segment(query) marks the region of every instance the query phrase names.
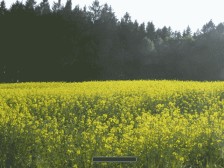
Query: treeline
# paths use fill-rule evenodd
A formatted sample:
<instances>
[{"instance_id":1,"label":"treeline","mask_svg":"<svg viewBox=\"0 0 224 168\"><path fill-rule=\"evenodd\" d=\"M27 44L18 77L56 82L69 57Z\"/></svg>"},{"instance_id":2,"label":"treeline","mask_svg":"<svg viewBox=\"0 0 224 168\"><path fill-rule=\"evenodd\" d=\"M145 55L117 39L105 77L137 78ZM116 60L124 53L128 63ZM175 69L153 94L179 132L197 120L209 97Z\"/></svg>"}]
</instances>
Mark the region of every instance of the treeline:
<instances>
[{"instance_id":1,"label":"treeline","mask_svg":"<svg viewBox=\"0 0 224 168\"><path fill-rule=\"evenodd\" d=\"M224 23L216 25L211 20L203 26L201 30L193 33L189 26L182 32L174 31L169 27L165 27L156 29L152 22L144 23L140 23L131 20L131 16L127 13L119 20L115 15L111 7L107 4L101 5L97 0L93 2L91 6L82 8L78 6L72 9L72 0L67 0L66 4L62 6L60 0L50 6L48 0L43 0L38 4L33 0L28 0L24 3L17 1L8 9L5 7L5 3L3 0L0 5L0 82L51 81L77 81L100 80L144 79L168 79L191 80L220 80L224 79Z\"/></svg>"}]
</instances>

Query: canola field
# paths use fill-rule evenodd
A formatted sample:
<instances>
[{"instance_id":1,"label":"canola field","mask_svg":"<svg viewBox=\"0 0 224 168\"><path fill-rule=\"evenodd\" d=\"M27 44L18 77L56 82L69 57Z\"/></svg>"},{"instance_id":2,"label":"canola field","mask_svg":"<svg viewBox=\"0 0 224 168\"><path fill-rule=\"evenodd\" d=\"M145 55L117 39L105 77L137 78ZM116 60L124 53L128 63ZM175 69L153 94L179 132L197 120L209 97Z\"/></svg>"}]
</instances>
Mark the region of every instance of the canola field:
<instances>
[{"instance_id":1,"label":"canola field","mask_svg":"<svg viewBox=\"0 0 224 168\"><path fill-rule=\"evenodd\" d=\"M224 82L199 82L165 81L115 81L95 82L69 83L34 83L0 84L0 167L11 168L34 168L71 168L107 167L166 168L205 168L203 167L219 168L224 167ZM92 163L92 156L137 156L137 162L133 163Z\"/></svg>"}]
</instances>

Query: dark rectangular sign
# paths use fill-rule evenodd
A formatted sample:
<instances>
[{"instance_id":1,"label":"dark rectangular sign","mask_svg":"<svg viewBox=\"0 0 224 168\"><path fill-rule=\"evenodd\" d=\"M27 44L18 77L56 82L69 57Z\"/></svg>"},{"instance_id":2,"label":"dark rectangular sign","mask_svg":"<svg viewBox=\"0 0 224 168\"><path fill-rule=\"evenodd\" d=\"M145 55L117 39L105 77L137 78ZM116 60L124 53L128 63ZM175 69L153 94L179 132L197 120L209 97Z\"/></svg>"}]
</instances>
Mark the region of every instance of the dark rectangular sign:
<instances>
[{"instance_id":1,"label":"dark rectangular sign","mask_svg":"<svg viewBox=\"0 0 224 168\"><path fill-rule=\"evenodd\" d=\"M120 157L105 157L101 156L99 157L93 157L93 162L135 162L137 161L137 157L132 156Z\"/></svg>"}]
</instances>

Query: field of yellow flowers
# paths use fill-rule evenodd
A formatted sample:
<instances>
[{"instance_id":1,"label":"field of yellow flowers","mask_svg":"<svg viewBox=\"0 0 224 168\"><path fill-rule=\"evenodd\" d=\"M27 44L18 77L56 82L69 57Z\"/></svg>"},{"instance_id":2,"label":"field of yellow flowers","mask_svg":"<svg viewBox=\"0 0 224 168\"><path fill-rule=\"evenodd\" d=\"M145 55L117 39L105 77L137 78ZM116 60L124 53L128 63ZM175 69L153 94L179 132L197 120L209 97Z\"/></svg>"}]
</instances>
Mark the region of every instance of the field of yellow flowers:
<instances>
[{"instance_id":1,"label":"field of yellow flowers","mask_svg":"<svg viewBox=\"0 0 224 168\"><path fill-rule=\"evenodd\" d=\"M108 167L177 168L190 168L214 167L219 168L224 167L224 82L199 82L167 81L115 81L95 82L69 83L34 83L0 84L0 167L27 168L25 167L47 168L78 167L82 168L97 167ZM134 163L92 163L92 156L137 156L138 161Z\"/></svg>"}]
</instances>

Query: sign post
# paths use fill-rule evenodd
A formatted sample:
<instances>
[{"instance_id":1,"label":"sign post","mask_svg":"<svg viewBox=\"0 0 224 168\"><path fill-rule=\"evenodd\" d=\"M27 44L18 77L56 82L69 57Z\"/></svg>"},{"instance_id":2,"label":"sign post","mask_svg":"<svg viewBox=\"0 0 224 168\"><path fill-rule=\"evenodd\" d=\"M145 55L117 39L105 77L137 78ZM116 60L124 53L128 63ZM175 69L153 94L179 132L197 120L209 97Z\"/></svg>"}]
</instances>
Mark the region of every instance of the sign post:
<instances>
[{"instance_id":1,"label":"sign post","mask_svg":"<svg viewBox=\"0 0 224 168\"><path fill-rule=\"evenodd\" d=\"M116 163L121 162L127 162L125 163L130 162L135 162L137 161L137 157L133 156L129 156L113 157L100 156L96 157L93 157L92 160L94 162L118 162Z\"/></svg>"}]
</instances>

